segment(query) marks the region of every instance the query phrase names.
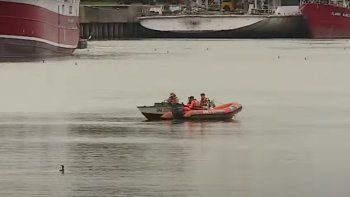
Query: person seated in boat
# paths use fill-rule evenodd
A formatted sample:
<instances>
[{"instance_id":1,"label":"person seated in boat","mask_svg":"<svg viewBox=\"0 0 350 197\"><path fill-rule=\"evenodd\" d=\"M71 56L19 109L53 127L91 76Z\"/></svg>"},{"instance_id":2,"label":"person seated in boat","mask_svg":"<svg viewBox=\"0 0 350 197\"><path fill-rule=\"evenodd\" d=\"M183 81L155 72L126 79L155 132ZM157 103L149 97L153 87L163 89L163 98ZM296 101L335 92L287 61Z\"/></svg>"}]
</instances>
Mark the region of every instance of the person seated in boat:
<instances>
[{"instance_id":1,"label":"person seated in boat","mask_svg":"<svg viewBox=\"0 0 350 197\"><path fill-rule=\"evenodd\" d=\"M173 104L177 104L179 101L175 93L173 92L172 92L167 100L168 104L173 105Z\"/></svg>"},{"instance_id":2,"label":"person seated in boat","mask_svg":"<svg viewBox=\"0 0 350 197\"><path fill-rule=\"evenodd\" d=\"M187 104L184 105L184 111L187 111L192 110L190 108L192 101L194 98L194 96L190 96L189 98L188 96L188 100Z\"/></svg>"},{"instance_id":3,"label":"person seated in boat","mask_svg":"<svg viewBox=\"0 0 350 197\"><path fill-rule=\"evenodd\" d=\"M188 100L187 104L183 105L186 106L190 106L191 103L193 98L195 97L191 96L189 98L188 96Z\"/></svg>"},{"instance_id":4,"label":"person seated in boat","mask_svg":"<svg viewBox=\"0 0 350 197\"><path fill-rule=\"evenodd\" d=\"M201 106L199 101L192 96L191 97L191 102L189 106L189 109L192 110L199 110L203 109Z\"/></svg>"},{"instance_id":5,"label":"person seated in boat","mask_svg":"<svg viewBox=\"0 0 350 197\"><path fill-rule=\"evenodd\" d=\"M188 100L187 104L185 104L183 105L184 109L184 111L189 111L190 110L189 106L190 107L192 99L192 96L191 96L187 98L189 99Z\"/></svg>"},{"instance_id":6,"label":"person seated in boat","mask_svg":"<svg viewBox=\"0 0 350 197\"><path fill-rule=\"evenodd\" d=\"M203 109L210 109L211 106L209 105L211 104L210 100L206 97L205 93L201 93L200 96L201 96L200 105Z\"/></svg>"}]
</instances>

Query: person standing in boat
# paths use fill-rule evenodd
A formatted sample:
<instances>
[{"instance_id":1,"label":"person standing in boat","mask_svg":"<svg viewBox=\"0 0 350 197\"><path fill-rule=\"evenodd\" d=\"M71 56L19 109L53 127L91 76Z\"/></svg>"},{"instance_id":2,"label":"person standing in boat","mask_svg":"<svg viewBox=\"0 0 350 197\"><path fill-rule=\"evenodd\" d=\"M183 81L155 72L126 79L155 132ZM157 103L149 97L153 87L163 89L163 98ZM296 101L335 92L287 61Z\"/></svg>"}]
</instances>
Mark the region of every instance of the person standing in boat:
<instances>
[{"instance_id":1,"label":"person standing in boat","mask_svg":"<svg viewBox=\"0 0 350 197\"><path fill-rule=\"evenodd\" d=\"M210 100L206 97L205 93L201 93L200 96L201 96L200 105L203 109L210 109L211 105L210 107Z\"/></svg>"},{"instance_id":2,"label":"person standing in boat","mask_svg":"<svg viewBox=\"0 0 350 197\"><path fill-rule=\"evenodd\" d=\"M167 100L168 104L173 105L173 104L177 104L179 101L175 93L173 92L172 92Z\"/></svg>"}]
</instances>

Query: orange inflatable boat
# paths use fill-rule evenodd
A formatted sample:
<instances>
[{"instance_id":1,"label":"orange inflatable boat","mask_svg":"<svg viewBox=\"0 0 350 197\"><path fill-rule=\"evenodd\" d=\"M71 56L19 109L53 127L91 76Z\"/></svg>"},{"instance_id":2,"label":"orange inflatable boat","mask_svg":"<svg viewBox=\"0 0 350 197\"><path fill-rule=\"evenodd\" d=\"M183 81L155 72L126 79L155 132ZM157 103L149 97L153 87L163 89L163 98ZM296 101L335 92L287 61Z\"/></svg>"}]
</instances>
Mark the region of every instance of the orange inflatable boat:
<instances>
[{"instance_id":1,"label":"orange inflatable boat","mask_svg":"<svg viewBox=\"0 0 350 197\"><path fill-rule=\"evenodd\" d=\"M172 108L171 112L164 113L161 117L161 119L166 120L174 119L185 120L227 120L232 119L235 114L239 113L242 109L242 105L238 103L229 103L218 106L212 109L206 110L193 110L185 111L184 106L180 104L173 105Z\"/></svg>"}]
</instances>

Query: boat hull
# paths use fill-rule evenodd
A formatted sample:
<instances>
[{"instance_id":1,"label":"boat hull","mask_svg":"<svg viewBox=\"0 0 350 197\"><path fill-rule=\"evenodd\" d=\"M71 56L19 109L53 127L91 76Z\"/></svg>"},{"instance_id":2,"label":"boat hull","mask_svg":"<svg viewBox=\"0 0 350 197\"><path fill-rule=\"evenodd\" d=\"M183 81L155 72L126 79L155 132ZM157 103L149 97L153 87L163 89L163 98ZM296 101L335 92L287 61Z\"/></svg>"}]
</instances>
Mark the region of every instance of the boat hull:
<instances>
[{"instance_id":1,"label":"boat hull","mask_svg":"<svg viewBox=\"0 0 350 197\"><path fill-rule=\"evenodd\" d=\"M169 20L166 18L160 18L154 17L155 19L150 18L140 19L140 36L146 38L303 38L308 37L307 27L305 21L301 15L295 15L291 16L275 16L261 17L261 16L252 23L244 25L228 26L230 28L223 27L221 31L218 27L209 28L211 27L203 28L174 29L166 28L162 29L155 23L161 20L167 20L170 24L175 19ZM239 23L234 20L244 20L239 16L231 16L230 20L235 24ZM154 20L154 28L150 22L145 25L147 20ZM187 18L194 17L192 16L182 16ZM205 24L205 20L197 20L201 21ZM255 17L254 15L249 17Z\"/></svg>"},{"instance_id":2,"label":"boat hull","mask_svg":"<svg viewBox=\"0 0 350 197\"><path fill-rule=\"evenodd\" d=\"M150 121L161 120L161 116L164 114L147 113L141 112L143 116L144 115L146 118L146 119Z\"/></svg>"},{"instance_id":3,"label":"boat hull","mask_svg":"<svg viewBox=\"0 0 350 197\"><path fill-rule=\"evenodd\" d=\"M308 29L311 38L321 39L323 38L327 39L336 38L350 38L350 9L333 5L323 4L310 3L299 6L303 17L306 20Z\"/></svg>"},{"instance_id":4,"label":"boat hull","mask_svg":"<svg viewBox=\"0 0 350 197\"><path fill-rule=\"evenodd\" d=\"M208 115L202 116L204 115L194 115L190 117L186 117L180 119L184 120L201 121L212 121L210 120L216 121L220 121L229 120L233 118L236 113L229 113L225 114L214 114Z\"/></svg>"},{"instance_id":5,"label":"boat hull","mask_svg":"<svg viewBox=\"0 0 350 197\"><path fill-rule=\"evenodd\" d=\"M28 58L33 59L44 57L57 56L62 56L71 55L75 49L71 48L67 48L59 47L41 42L33 40L24 39L6 38L0 38L0 60L6 61L7 60L11 61L12 60L24 60Z\"/></svg>"},{"instance_id":6,"label":"boat hull","mask_svg":"<svg viewBox=\"0 0 350 197\"><path fill-rule=\"evenodd\" d=\"M155 103L155 105L151 106L139 106L137 107L142 114L148 119L146 120L161 120L162 115L163 115L166 113L171 111L171 106L166 103Z\"/></svg>"},{"instance_id":7,"label":"boat hull","mask_svg":"<svg viewBox=\"0 0 350 197\"><path fill-rule=\"evenodd\" d=\"M186 111L182 105L176 105L172 107L172 112L168 112L173 114L171 115L173 116L167 116L167 119L184 120L200 121L221 120L228 120L232 119L235 114L239 113L242 109L242 105L237 103L230 103L222 105L221 105L212 109L206 110L194 110Z\"/></svg>"},{"instance_id":8,"label":"boat hull","mask_svg":"<svg viewBox=\"0 0 350 197\"><path fill-rule=\"evenodd\" d=\"M58 56L72 54L77 46L79 39L79 1L67 0L68 1L45 0L2 0L0 3L0 59L17 58L32 58L52 56Z\"/></svg>"}]
</instances>

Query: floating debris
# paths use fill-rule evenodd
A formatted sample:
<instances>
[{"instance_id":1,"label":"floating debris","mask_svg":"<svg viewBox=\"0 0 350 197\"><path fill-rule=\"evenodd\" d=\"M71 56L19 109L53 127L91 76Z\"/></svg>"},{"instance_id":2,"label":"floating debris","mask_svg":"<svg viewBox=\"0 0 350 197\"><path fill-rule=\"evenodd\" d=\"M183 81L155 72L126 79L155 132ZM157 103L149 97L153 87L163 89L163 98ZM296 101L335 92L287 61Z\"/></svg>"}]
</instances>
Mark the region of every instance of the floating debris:
<instances>
[{"instance_id":1,"label":"floating debris","mask_svg":"<svg viewBox=\"0 0 350 197\"><path fill-rule=\"evenodd\" d=\"M62 168L58 170L63 174L64 174L65 168L64 170L64 165L60 165L61 167Z\"/></svg>"}]
</instances>

